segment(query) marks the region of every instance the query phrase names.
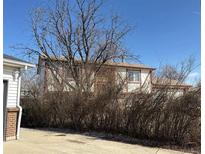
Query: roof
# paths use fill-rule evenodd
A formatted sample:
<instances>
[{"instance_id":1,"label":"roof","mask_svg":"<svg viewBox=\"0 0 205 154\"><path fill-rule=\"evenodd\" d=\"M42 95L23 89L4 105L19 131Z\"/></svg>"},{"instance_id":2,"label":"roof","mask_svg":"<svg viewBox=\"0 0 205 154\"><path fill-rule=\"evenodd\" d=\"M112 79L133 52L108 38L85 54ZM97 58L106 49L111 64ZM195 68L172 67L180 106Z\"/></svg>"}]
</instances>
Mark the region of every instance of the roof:
<instances>
[{"instance_id":1,"label":"roof","mask_svg":"<svg viewBox=\"0 0 205 154\"><path fill-rule=\"evenodd\" d=\"M124 62L108 62L104 64L108 66L122 67L137 68L141 68L153 70L157 69L143 64L131 64ZM67 59L63 57L59 57L59 60L63 61L67 61ZM45 56L40 56L40 60L42 59L46 60L44 59L49 59ZM55 61L56 59L57 61L56 57L52 56L48 58L50 58L50 59ZM77 59L76 61L78 61Z\"/></svg>"},{"instance_id":2,"label":"roof","mask_svg":"<svg viewBox=\"0 0 205 154\"><path fill-rule=\"evenodd\" d=\"M21 67L26 67L24 66L28 67L26 66L31 67L35 67L35 65L31 63L15 57L10 55L4 54L3 55L3 61L5 65L9 65Z\"/></svg>"},{"instance_id":3,"label":"roof","mask_svg":"<svg viewBox=\"0 0 205 154\"><path fill-rule=\"evenodd\" d=\"M114 66L121 67L128 67L137 68L141 68L154 70L156 69L143 64L131 64L124 62L109 62L111 63L106 63L106 65Z\"/></svg>"},{"instance_id":4,"label":"roof","mask_svg":"<svg viewBox=\"0 0 205 154\"><path fill-rule=\"evenodd\" d=\"M27 63L28 63L30 62L25 61L10 55L4 54L3 53L3 58L4 58L17 61ZM31 64L32 63L30 63L30 64Z\"/></svg>"},{"instance_id":5,"label":"roof","mask_svg":"<svg viewBox=\"0 0 205 154\"><path fill-rule=\"evenodd\" d=\"M192 87L192 85L184 84L186 83L181 83L180 81L176 80L174 80L166 78L153 77L152 80L152 84L155 86L161 86L165 85L172 86L187 87Z\"/></svg>"}]
</instances>

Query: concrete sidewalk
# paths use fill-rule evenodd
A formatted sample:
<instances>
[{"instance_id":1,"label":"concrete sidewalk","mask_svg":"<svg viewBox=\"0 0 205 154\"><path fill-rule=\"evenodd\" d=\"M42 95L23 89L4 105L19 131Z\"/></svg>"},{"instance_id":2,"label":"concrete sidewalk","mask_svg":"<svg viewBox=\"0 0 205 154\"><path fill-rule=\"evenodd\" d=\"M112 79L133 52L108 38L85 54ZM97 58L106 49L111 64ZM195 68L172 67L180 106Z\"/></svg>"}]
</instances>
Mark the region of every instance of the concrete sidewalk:
<instances>
[{"instance_id":1,"label":"concrete sidewalk","mask_svg":"<svg viewBox=\"0 0 205 154\"><path fill-rule=\"evenodd\" d=\"M4 154L157 154L184 154L181 152L170 150L162 149L146 147L145 146L129 144L105 140L97 138L84 135L67 133L62 133L47 131L42 131L33 129L29 129L21 128L20 135L20 139L18 140L4 142Z\"/></svg>"}]
</instances>

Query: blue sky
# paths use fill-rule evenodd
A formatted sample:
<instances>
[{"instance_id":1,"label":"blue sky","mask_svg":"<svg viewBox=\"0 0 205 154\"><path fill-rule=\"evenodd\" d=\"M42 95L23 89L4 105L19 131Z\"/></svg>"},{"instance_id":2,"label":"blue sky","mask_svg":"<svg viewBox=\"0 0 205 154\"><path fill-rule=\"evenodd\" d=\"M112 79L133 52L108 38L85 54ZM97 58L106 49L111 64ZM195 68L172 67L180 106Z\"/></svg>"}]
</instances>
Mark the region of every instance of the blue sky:
<instances>
[{"instance_id":1,"label":"blue sky","mask_svg":"<svg viewBox=\"0 0 205 154\"><path fill-rule=\"evenodd\" d=\"M200 17L201 19L200 10L200 0L125 0L106 0L102 12L104 14L111 12L115 12L121 16L128 24L135 26L135 30L128 34L123 45L131 52L140 56L140 61L145 64L155 67L158 67L161 63L176 64L191 55L195 56L197 64L200 64L200 54L201 50L200 45ZM4 0L4 53L15 55L20 57L19 52L9 48L9 47L20 43L31 44L31 36L29 26L29 10L40 5L44 5L48 2L45 0ZM200 67L198 67L191 76L196 77L200 75Z\"/></svg>"}]
</instances>

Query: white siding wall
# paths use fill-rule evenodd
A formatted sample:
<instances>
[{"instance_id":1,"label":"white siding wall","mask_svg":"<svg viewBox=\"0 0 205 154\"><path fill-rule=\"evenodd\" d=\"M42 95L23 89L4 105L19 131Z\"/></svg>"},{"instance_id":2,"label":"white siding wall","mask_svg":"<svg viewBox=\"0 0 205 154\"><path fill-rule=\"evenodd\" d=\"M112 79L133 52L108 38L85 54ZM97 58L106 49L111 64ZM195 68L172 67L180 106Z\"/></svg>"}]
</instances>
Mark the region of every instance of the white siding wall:
<instances>
[{"instance_id":1,"label":"white siding wall","mask_svg":"<svg viewBox=\"0 0 205 154\"><path fill-rule=\"evenodd\" d=\"M151 92L152 85L151 82L151 77L150 70L146 69L142 69L141 72L141 79L142 91Z\"/></svg>"},{"instance_id":2,"label":"white siding wall","mask_svg":"<svg viewBox=\"0 0 205 154\"><path fill-rule=\"evenodd\" d=\"M12 72L15 71L19 71L18 69L10 67L4 66L3 69L3 80L7 80L8 81L8 85L7 100L7 107L16 107L18 98L18 80L19 80L18 78L16 79L13 78Z\"/></svg>"}]
</instances>

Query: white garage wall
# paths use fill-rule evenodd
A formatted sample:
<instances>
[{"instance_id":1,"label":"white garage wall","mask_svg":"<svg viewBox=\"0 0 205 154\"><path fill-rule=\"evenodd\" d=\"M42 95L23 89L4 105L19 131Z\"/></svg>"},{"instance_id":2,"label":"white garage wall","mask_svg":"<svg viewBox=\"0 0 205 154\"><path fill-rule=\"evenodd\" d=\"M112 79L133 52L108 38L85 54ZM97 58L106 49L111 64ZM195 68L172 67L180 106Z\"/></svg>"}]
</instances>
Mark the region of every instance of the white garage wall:
<instances>
[{"instance_id":1,"label":"white garage wall","mask_svg":"<svg viewBox=\"0 0 205 154\"><path fill-rule=\"evenodd\" d=\"M15 71L19 71L18 69L10 67L4 66L3 69L3 80L7 80L8 81L8 85L7 100L7 107L16 107L18 98L18 78L16 79L13 78L12 72Z\"/></svg>"}]
</instances>

